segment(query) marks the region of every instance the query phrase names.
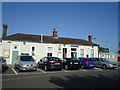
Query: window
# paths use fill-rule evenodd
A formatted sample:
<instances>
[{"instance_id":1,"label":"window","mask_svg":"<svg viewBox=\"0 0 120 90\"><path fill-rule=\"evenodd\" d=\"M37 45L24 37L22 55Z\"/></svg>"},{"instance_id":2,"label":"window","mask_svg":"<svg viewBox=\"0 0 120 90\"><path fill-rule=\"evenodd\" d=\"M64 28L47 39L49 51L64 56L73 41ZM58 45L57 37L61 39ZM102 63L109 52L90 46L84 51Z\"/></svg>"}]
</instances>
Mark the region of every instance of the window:
<instances>
[{"instance_id":1,"label":"window","mask_svg":"<svg viewBox=\"0 0 120 90\"><path fill-rule=\"evenodd\" d=\"M76 51L76 48L71 48L71 51Z\"/></svg>"},{"instance_id":2,"label":"window","mask_svg":"<svg viewBox=\"0 0 120 90\"><path fill-rule=\"evenodd\" d=\"M84 49L80 49L80 57L84 57Z\"/></svg>"},{"instance_id":3,"label":"window","mask_svg":"<svg viewBox=\"0 0 120 90\"><path fill-rule=\"evenodd\" d=\"M47 47L47 53L48 51L47 55L48 57L52 57L52 52L53 48L51 47Z\"/></svg>"},{"instance_id":4,"label":"window","mask_svg":"<svg viewBox=\"0 0 120 90\"><path fill-rule=\"evenodd\" d=\"M48 58L49 57L52 57L52 53L47 53Z\"/></svg>"},{"instance_id":5,"label":"window","mask_svg":"<svg viewBox=\"0 0 120 90\"><path fill-rule=\"evenodd\" d=\"M32 46L32 55L35 56L35 48L36 47Z\"/></svg>"},{"instance_id":6,"label":"window","mask_svg":"<svg viewBox=\"0 0 120 90\"><path fill-rule=\"evenodd\" d=\"M33 57L31 56L21 56L21 61L34 61Z\"/></svg>"},{"instance_id":7,"label":"window","mask_svg":"<svg viewBox=\"0 0 120 90\"><path fill-rule=\"evenodd\" d=\"M91 57L94 57L94 49L91 49Z\"/></svg>"}]
</instances>

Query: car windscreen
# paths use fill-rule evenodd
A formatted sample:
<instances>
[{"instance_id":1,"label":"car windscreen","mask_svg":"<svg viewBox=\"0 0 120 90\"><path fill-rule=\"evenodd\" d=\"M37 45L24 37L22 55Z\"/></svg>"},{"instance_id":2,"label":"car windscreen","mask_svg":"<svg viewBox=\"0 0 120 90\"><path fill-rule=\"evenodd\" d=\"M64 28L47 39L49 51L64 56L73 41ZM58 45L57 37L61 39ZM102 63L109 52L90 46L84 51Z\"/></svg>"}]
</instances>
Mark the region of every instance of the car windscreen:
<instances>
[{"instance_id":1,"label":"car windscreen","mask_svg":"<svg viewBox=\"0 0 120 90\"><path fill-rule=\"evenodd\" d=\"M78 59L76 58L66 58L67 61L78 61Z\"/></svg>"},{"instance_id":2,"label":"car windscreen","mask_svg":"<svg viewBox=\"0 0 120 90\"><path fill-rule=\"evenodd\" d=\"M86 61L95 61L91 58L86 58Z\"/></svg>"},{"instance_id":3,"label":"car windscreen","mask_svg":"<svg viewBox=\"0 0 120 90\"><path fill-rule=\"evenodd\" d=\"M21 61L34 61L33 57L31 56L21 56Z\"/></svg>"},{"instance_id":4,"label":"car windscreen","mask_svg":"<svg viewBox=\"0 0 120 90\"><path fill-rule=\"evenodd\" d=\"M48 57L48 60L53 61L61 61L59 58L55 57Z\"/></svg>"},{"instance_id":5,"label":"car windscreen","mask_svg":"<svg viewBox=\"0 0 120 90\"><path fill-rule=\"evenodd\" d=\"M101 61L104 62L110 62L104 58L100 58Z\"/></svg>"}]
</instances>

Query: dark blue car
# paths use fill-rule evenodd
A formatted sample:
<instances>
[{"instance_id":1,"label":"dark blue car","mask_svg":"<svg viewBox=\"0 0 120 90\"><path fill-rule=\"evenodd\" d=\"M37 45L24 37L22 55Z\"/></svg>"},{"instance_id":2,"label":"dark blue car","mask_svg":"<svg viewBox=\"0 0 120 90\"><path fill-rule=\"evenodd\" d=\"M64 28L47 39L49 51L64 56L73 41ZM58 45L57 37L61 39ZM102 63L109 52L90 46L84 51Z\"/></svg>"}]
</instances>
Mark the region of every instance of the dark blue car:
<instances>
[{"instance_id":1,"label":"dark blue car","mask_svg":"<svg viewBox=\"0 0 120 90\"><path fill-rule=\"evenodd\" d=\"M86 68L92 68L92 70L95 66L94 62L92 58L79 58L80 67L83 69Z\"/></svg>"}]
</instances>

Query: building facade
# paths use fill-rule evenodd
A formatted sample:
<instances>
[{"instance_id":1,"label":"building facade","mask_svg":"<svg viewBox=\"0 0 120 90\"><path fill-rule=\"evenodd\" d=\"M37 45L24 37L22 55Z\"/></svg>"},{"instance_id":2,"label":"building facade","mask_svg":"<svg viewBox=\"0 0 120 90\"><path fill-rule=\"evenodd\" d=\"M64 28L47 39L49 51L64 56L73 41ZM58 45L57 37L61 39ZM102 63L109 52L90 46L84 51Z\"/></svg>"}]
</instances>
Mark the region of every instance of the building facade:
<instances>
[{"instance_id":1,"label":"building facade","mask_svg":"<svg viewBox=\"0 0 120 90\"><path fill-rule=\"evenodd\" d=\"M88 41L86 40L80 39L68 38L62 37L58 37L58 35L56 29L54 29L53 34L52 36L35 35L25 34L21 34L19 33L8 36L7 37L6 30L4 34L3 35L2 40L0 44L0 51L1 51L0 55L5 57L7 61L8 64L14 64L17 56L20 55L32 55L36 61L37 62L43 57L48 56L59 57L60 59L67 58L87 57L98 57L98 47L100 46L92 42L92 37L90 34L88 37ZM3 30L5 30L4 28Z\"/></svg>"}]
</instances>

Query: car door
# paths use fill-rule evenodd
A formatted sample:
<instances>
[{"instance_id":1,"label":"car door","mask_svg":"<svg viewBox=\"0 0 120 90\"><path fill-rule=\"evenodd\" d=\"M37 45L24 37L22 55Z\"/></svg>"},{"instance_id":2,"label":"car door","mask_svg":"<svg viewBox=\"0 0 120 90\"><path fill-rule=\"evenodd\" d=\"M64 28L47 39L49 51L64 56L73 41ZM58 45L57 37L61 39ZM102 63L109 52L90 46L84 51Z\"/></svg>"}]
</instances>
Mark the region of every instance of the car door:
<instances>
[{"instance_id":1,"label":"car door","mask_svg":"<svg viewBox=\"0 0 120 90\"><path fill-rule=\"evenodd\" d=\"M42 58L41 60L40 58L39 65L42 69L44 65L44 58Z\"/></svg>"},{"instance_id":2,"label":"car door","mask_svg":"<svg viewBox=\"0 0 120 90\"><path fill-rule=\"evenodd\" d=\"M94 58L94 62L96 67L100 67L99 66L100 63L98 58Z\"/></svg>"},{"instance_id":3,"label":"car door","mask_svg":"<svg viewBox=\"0 0 120 90\"><path fill-rule=\"evenodd\" d=\"M101 67L102 65L102 61L101 60L97 60L97 67Z\"/></svg>"},{"instance_id":4,"label":"car door","mask_svg":"<svg viewBox=\"0 0 120 90\"><path fill-rule=\"evenodd\" d=\"M16 59L15 63L18 68L19 65L19 57L20 59L19 55Z\"/></svg>"}]
</instances>

